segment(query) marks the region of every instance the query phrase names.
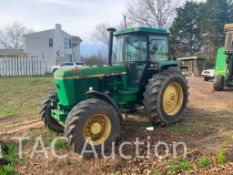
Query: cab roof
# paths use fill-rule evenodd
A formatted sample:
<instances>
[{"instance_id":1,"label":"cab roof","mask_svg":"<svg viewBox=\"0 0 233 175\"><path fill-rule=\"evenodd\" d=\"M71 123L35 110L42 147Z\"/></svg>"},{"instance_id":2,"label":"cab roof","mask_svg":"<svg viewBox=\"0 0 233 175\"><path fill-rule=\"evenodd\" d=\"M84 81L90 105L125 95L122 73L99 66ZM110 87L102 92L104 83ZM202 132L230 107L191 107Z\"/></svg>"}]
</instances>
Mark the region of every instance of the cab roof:
<instances>
[{"instance_id":1,"label":"cab roof","mask_svg":"<svg viewBox=\"0 0 233 175\"><path fill-rule=\"evenodd\" d=\"M158 34L164 34L162 35L166 34L165 35L169 33L164 29L151 28L147 27L137 27L135 28L129 28L121 30L115 33L115 36L118 36L126 34L141 32L147 33Z\"/></svg>"}]
</instances>

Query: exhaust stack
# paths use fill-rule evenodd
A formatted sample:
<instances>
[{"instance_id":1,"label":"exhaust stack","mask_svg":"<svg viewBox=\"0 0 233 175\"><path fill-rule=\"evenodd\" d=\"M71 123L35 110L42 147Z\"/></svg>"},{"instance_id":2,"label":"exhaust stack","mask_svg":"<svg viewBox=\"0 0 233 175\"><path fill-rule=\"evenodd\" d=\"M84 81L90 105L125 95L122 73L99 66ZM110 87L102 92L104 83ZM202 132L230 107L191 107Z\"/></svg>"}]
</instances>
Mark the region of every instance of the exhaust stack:
<instances>
[{"instance_id":1,"label":"exhaust stack","mask_svg":"<svg viewBox=\"0 0 233 175\"><path fill-rule=\"evenodd\" d=\"M114 28L108 28L107 30L109 33L109 44L108 59L108 65L112 65L112 56L113 42L113 38L114 32L117 30Z\"/></svg>"}]
</instances>

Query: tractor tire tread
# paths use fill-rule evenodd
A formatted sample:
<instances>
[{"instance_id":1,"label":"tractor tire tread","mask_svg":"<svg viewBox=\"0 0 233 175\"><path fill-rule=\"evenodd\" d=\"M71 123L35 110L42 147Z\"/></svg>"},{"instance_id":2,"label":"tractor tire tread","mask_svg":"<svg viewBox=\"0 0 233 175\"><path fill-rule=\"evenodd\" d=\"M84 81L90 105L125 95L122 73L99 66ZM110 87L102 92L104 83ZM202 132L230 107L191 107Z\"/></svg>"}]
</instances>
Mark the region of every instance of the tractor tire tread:
<instances>
[{"instance_id":1,"label":"tractor tire tread","mask_svg":"<svg viewBox=\"0 0 233 175\"><path fill-rule=\"evenodd\" d=\"M188 86L188 82L184 76L185 75L182 75L180 71L179 71L175 68L171 67L171 68L166 69L155 75L148 81L148 83L145 88L146 89L143 94L144 97L143 102L146 114L147 113L149 117L149 118L152 122L156 121L160 121L162 125L167 125L175 122L179 120L183 116L183 112L182 111L180 117L177 117L177 120L172 120L174 121L168 120L163 116L163 115L159 106L159 104L161 96L161 91L162 91L164 87L164 83L171 78L177 77L183 81L186 86L187 93L186 91L187 96L185 100L185 104L183 107L183 109L188 101L189 92L188 94L188 90L189 88Z\"/></svg>"}]
</instances>

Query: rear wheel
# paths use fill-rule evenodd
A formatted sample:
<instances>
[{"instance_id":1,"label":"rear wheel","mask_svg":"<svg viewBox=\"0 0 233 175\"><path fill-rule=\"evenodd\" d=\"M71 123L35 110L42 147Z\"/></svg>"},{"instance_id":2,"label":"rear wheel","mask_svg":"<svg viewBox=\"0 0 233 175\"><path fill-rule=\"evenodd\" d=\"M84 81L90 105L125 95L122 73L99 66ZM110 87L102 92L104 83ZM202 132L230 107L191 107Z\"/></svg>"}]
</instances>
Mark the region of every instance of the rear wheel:
<instances>
[{"instance_id":1,"label":"rear wheel","mask_svg":"<svg viewBox=\"0 0 233 175\"><path fill-rule=\"evenodd\" d=\"M208 77L204 77L204 81L209 81L209 78Z\"/></svg>"},{"instance_id":2,"label":"rear wheel","mask_svg":"<svg viewBox=\"0 0 233 175\"><path fill-rule=\"evenodd\" d=\"M58 100L57 95L57 93L55 92L51 92L47 98L46 96L46 98L42 103L41 108L41 112L40 112L42 116L42 118L44 121L44 123L49 129L54 131L58 133L63 133L64 129L64 127L57 122L51 115L52 106L51 105L51 101L54 100Z\"/></svg>"},{"instance_id":3,"label":"rear wheel","mask_svg":"<svg viewBox=\"0 0 233 175\"><path fill-rule=\"evenodd\" d=\"M68 139L69 143L74 149L74 152L81 153L83 148L86 142L86 149L88 150L92 148L91 146L94 146L96 151L99 152L101 151L101 144L103 144L105 149L109 149L113 142L115 142L119 134L120 130L120 119L118 114L111 104L103 100L99 99L92 98L81 102L72 109L67 118L65 122L65 135Z\"/></svg>"},{"instance_id":4,"label":"rear wheel","mask_svg":"<svg viewBox=\"0 0 233 175\"><path fill-rule=\"evenodd\" d=\"M163 125L170 124L179 121L183 116L184 110L188 101L188 88L187 81L183 75L175 68L170 68L163 71L153 76L149 81L146 87L144 94L144 101L143 99L144 106L150 117L154 122L159 122Z\"/></svg>"},{"instance_id":5,"label":"rear wheel","mask_svg":"<svg viewBox=\"0 0 233 175\"><path fill-rule=\"evenodd\" d=\"M213 89L216 91L223 91L224 90L225 82L224 76L215 76L213 85Z\"/></svg>"}]
</instances>

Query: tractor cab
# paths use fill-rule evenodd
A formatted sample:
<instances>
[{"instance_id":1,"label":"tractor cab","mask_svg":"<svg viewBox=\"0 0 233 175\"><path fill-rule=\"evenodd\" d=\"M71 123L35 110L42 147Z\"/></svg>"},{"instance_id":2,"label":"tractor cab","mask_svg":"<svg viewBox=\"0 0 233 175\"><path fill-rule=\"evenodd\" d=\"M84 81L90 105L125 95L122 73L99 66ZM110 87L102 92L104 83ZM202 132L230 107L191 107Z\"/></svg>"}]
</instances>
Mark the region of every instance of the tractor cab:
<instances>
[{"instance_id":1,"label":"tractor cab","mask_svg":"<svg viewBox=\"0 0 233 175\"><path fill-rule=\"evenodd\" d=\"M169 53L168 34L166 30L160 29L156 29L142 27L134 28L122 30L116 33L115 35L117 38L117 58L116 63L122 63L126 64L127 69L128 73L129 85L138 85L142 83L145 76L148 68L155 68L155 69L159 68L159 63L165 62L169 61Z\"/></svg>"},{"instance_id":2,"label":"tractor cab","mask_svg":"<svg viewBox=\"0 0 233 175\"><path fill-rule=\"evenodd\" d=\"M225 51L228 55L228 53L233 53L233 24L226 24L224 29L225 29L226 34L225 41Z\"/></svg>"},{"instance_id":3,"label":"tractor cab","mask_svg":"<svg viewBox=\"0 0 233 175\"><path fill-rule=\"evenodd\" d=\"M226 24L224 29L226 33L225 40L225 48L219 48L217 54L215 69L215 77L213 87L215 91L220 91L224 90L224 87L227 86L233 86L233 24Z\"/></svg>"},{"instance_id":4,"label":"tractor cab","mask_svg":"<svg viewBox=\"0 0 233 175\"><path fill-rule=\"evenodd\" d=\"M229 73L228 78L231 81L233 81L233 24L226 24L225 27L226 36L225 41L225 53L227 56L227 61Z\"/></svg>"}]
</instances>

